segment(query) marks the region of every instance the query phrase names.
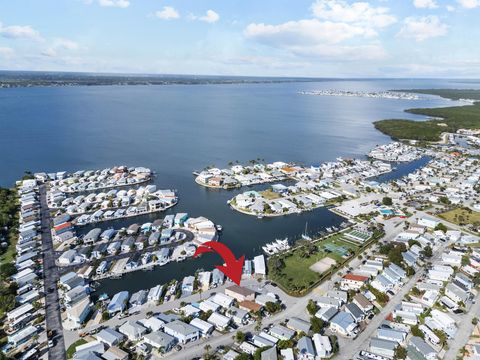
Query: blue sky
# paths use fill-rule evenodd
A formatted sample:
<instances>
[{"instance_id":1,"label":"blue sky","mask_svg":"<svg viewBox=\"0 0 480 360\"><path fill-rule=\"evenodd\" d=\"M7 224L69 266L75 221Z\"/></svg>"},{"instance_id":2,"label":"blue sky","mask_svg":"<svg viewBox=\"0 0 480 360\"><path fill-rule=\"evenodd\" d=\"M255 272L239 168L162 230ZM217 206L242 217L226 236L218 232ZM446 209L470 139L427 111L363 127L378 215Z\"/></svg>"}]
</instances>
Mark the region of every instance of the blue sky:
<instances>
[{"instance_id":1,"label":"blue sky","mask_svg":"<svg viewBox=\"0 0 480 360\"><path fill-rule=\"evenodd\" d=\"M382 0L360 1L338 0L56 0L2 0L0 4L0 69L15 70L41 70L146 73L336 77L454 77L480 78L480 25L480 0Z\"/></svg>"}]
</instances>

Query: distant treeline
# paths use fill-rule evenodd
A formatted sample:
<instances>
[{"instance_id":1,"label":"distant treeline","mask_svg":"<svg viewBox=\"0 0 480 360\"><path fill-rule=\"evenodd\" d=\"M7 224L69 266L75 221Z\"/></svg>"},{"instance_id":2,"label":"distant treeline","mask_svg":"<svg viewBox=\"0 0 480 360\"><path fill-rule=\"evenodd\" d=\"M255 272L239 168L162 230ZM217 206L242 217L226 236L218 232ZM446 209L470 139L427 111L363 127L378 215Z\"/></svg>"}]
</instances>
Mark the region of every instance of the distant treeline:
<instances>
[{"instance_id":1,"label":"distant treeline","mask_svg":"<svg viewBox=\"0 0 480 360\"><path fill-rule=\"evenodd\" d=\"M390 119L374 122L375 128L385 134L390 136L395 139L407 139L425 141L439 141L441 133L446 132L455 132L459 129L475 129L480 128L480 103L475 103L472 105L436 108L417 108L405 110L407 112L414 114L422 115L435 118L431 120L419 121L400 119ZM422 93L436 95L452 99L469 99L480 100L480 90L433 89L427 89L423 90L401 90L404 91Z\"/></svg>"},{"instance_id":2,"label":"distant treeline","mask_svg":"<svg viewBox=\"0 0 480 360\"><path fill-rule=\"evenodd\" d=\"M90 86L113 85L158 85L181 84L189 85L202 84L231 84L254 83L273 83L296 82L322 81L327 79L279 77L258 77L224 76L166 75L107 74L42 72L0 72L0 87L27 87L50 86Z\"/></svg>"}]
</instances>

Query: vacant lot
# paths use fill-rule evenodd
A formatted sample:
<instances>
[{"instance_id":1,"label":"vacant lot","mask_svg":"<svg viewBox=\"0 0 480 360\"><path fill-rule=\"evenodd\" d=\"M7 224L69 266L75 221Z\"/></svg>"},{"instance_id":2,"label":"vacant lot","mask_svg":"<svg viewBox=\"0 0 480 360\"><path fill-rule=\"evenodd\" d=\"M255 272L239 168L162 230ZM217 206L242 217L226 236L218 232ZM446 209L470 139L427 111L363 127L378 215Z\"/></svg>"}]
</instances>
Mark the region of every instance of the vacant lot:
<instances>
[{"instance_id":1,"label":"vacant lot","mask_svg":"<svg viewBox=\"0 0 480 360\"><path fill-rule=\"evenodd\" d=\"M465 208L461 207L463 208L459 208L440 214L439 216L444 219L450 222L454 223L458 225L464 225L469 224L476 225L480 224L480 212L475 211L469 208Z\"/></svg>"},{"instance_id":2,"label":"vacant lot","mask_svg":"<svg viewBox=\"0 0 480 360\"><path fill-rule=\"evenodd\" d=\"M265 199L270 200L281 198L281 195L272 191L273 190L269 189L261 192L260 193Z\"/></svg>"}]
</instances>

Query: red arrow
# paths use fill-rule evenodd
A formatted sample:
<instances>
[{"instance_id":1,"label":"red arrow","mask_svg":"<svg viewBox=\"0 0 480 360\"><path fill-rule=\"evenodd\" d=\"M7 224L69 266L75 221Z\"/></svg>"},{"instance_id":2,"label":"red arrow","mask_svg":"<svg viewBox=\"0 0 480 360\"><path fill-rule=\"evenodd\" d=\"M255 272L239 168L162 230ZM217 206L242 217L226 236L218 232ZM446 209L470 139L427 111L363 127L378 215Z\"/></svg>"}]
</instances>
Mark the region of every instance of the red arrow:
<instances>
[{"instance_id":1,"label":"red arrow","mask_svg":"<svg viewBox=\"0 0 480 360\"><path fill-rule=\"evenodd\" d=\"M194 255L196 257L203 253L210 252L217 252L223 259L226 265L218 265L215 267L221 271L234 282L238 285L240 285L241 278L243 269L244 260L244 256L242 256L237 260L232 252L225 244L214 241L210 241L205 243L198 247Z\"/></svg>"}]
</instances>

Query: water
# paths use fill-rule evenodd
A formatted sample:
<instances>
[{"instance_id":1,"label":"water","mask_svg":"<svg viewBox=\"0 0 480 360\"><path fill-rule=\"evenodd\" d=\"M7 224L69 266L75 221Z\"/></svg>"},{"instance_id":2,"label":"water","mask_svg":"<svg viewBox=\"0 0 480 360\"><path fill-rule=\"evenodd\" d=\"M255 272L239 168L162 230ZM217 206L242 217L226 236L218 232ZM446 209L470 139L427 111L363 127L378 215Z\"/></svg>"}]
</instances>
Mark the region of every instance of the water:
<instances>
[{"instance_id":1,"label":"water","mask_svg":"<svg viewBox=\"0 0 480 360\"><path fill-rule=\"evenodd\" d=\"M180 202L169 213L184 211L193 216L204 216L224 227L222 239L238 256L244 254L249 258L259 253L262 245L277 238L294 237L303 232L306 221L312 233L342 222L341 218L324 208L299 215L262 220L230 210L226 202L242 190L211 190L194 184L192 172L208 165L227 166L228 162L237 160L241 162L261 158L267 161L294 161L306 164L316 164L339 157L361 157L375 145L389 141L387 137L375 130L371 122L386 118L408 118L420 120L421 117L404 113L404 108L444 106L456 103L435 97L420 101L299 95L298 91L329 89L372 91L418 87L455 87L455 83L428 80L358 80L309 83L214 85L126 86L0 89L0 185L9 186L26 171L52 171L102 168L120 164L146 166L158 173L154 181L160 188L173 188L179 190ZM106 280L99 291L110 293L126 289L133 291L187 275L202 267L209 269L221 260L215 254L200 259L167 265L154 271L132 273L119 280ZM100 227L121 226L162 216L157 214L113 223L102 223Z\"/></svg>"}]
</instances>

